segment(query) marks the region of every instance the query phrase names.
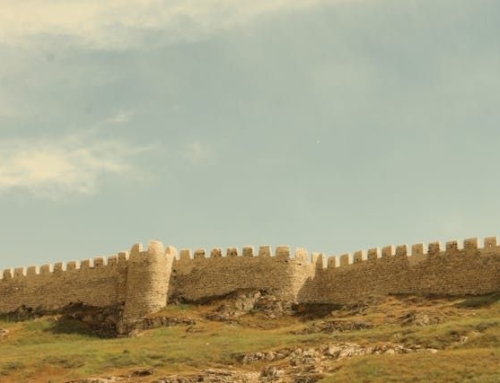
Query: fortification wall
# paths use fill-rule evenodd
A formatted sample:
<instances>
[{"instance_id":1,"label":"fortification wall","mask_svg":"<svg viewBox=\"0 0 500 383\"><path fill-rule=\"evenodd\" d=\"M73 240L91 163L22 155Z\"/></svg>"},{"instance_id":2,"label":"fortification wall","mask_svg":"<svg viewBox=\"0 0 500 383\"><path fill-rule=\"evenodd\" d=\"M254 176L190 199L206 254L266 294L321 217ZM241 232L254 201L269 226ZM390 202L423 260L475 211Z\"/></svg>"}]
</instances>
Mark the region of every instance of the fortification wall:
<instances>
[{"instance_id":1,"label":"fortification wall","mask_svg":"<svg viewBox=\"0 0 500 383\"><path fill-rule=\"evenodd\" d=\"M12 312L23 305L32 308L38 308L55 309L63 307L71 303L81 302L88 305L99 306L106 306L124 302L126 298L126 282L128 259L128 253L122 253L107 258L101 257L86 260L65 263L47 264L40 267L36 266L25 268L8 269L1 272L0 287L0 313Z\"/></svg>"},{"instance_id":2,"label":"fortification wall","mask_svg":"<svg viewBox=\"0 0 500 383\"><path fill-rule=\"evenodd\" d=\"M169 295L183 298L189 301L196 301L208 298L222 296L240 289L256 289L268 291L283 299L295 301L298 293L307 279L313 277L314 269L308 261L307 251L298 248L293 259L288 246L277 247L274 256L271 255L271 250L269 246L259 248L257 255L252 247L244 247L241 256L236 248L227 249L226 256L222 256L222 250L218 248L212 250L208 258L204 249L196 250L192 259L190 249L180 250L180 258L174 261L172 275L170 282Z\"/></svg>"},{"instance_id":3,"label":"fortification wall","mask_svg":"<svg viewBox=\"0 0 500 383\"><path fill-rule=\"evenodd\" d=\"M256 254L253 247L243 247L241 255L236 248L229 248L223 257L221 249L213 249L208 257L204 249L196 250L191 258L191 250L182 250L179 256L174 248L164 249L161 243L152 241L144 252L140 244L133 245L130 257L125 252L108 258L101 257L80 262L59 263L37 267L9 269L0 273L0 313L12 312L21 306L55 309L79 302L94 306L125 304L124 321L129 322L160 309L166 305L169 297L178 297L193 301L222 296L241 289L265 290L283 299L300 303L352 303L371 295L405 294L476 295L500 291L500 247L495 237L485 238L482 248L476 238L465 240L462 247L455 241L447 242L444 249L439 243L431 243L426 249L423 244L413 245L409 254L407 246L391 246L328 258L321 254L313 253L310 259L305 249L297 249L293 257L288 246L278 247L273 256L269 246L261 247Z\"/></svg>"},{"instance_id":4,"label":"fortification wall","mask_svg":"<svg viewBox=\"0 0 500 383\"><path fill-rule=\"evenodd\" d=\"M485 238L483 247L479 247L476 238L465 240L461 249L456 241L447 242L443 250L439 242L429 244L426 252L423 244L412 245L410 255L406 245L398 246L388 246L380 249L370 249L367 254L362 251L337 257L330 257L319 262L315 276L306 282L298 295L298 300L302 302L329 303L352 303L371 295L406 294L461 296L460 295L477 295L500 291L500 248L495 237Z\"/></svg>"},{"instance_id":5,"label":"fortification wall","mask_svg":"<svg viewBox=\"0 0 500 383\"><path fill-rule=\"evenodd\" d=\"M141 243L133 246L130 253L129 266L127 276L127 281L126 300L124 309L123 320L125 326L131 324L136 320L150 313L156 312L167 305L168 290L173 261L176 255L176 251L173 247L169 247L165 250L161 242L153 241L149 243L148 251L143 251Z\"/></svg>"}]
</instances>

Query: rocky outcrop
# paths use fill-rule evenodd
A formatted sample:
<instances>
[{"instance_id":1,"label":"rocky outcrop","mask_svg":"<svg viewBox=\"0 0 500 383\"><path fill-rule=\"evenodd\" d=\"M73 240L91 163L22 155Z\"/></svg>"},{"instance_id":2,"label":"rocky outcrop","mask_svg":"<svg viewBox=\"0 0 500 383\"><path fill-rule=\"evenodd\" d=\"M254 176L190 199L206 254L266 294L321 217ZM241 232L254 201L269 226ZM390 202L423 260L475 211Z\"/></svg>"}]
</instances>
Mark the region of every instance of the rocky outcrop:
<instances>
[{"instance_id":1,"label":"rocky outcrop","mask_svg":"<svg viewBox=\"0 0 500 383\"><path fill-rule=\"evenodd\" d=\"M9 331L5 329L0 329L0 341L1 341L6 338L9 334Z\"/></svg>"}]
</instances>

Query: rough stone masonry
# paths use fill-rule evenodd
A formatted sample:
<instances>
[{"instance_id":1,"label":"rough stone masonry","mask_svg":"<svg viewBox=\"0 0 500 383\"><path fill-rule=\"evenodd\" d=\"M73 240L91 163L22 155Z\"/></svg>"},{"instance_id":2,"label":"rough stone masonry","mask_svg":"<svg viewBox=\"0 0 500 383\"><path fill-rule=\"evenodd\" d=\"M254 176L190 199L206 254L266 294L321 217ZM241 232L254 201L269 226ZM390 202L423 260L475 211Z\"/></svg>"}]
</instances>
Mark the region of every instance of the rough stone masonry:
<instances>
[{"instance_id":1,"label":"rough stone masonry","mask_svg":"<svg viewBox=\"0 0 500 383\"><path fill-rule=\"evenodd\" d=\"M448 241L443 249L439 242L430 243L426 248L421 244L412 245L409 253L407 245L378 248L326 258L324 254L313 253L310 258L306 250L298 248L292 256L289 246L276 247L273 255L269 246L260 247L257 252L251 247L244 247L240 254L237 248L229 248L224 256L220 248L212 249L208 257L204 249L197 249L192 256L191 250L185 249L179 252L156 241L150 242L147 251L139 243L131 247L130 254L125 251L107 258L99 257L87 260L3 270L0 274L0 313L10 313L22 306L26 308L58 309L73 303L102 307L117 305L124 305L123 324L131 324L149 314L159 311L172 298L195 301L222 296L241 289L255 289L269 292L282 299L298 303L349 304L372 295L407 294L452 296L485 294L500 291L500 249L496 237L487 237L480 247L476 238L466 239L461 247L456 241Z\"/></svg>"}]
</instances>

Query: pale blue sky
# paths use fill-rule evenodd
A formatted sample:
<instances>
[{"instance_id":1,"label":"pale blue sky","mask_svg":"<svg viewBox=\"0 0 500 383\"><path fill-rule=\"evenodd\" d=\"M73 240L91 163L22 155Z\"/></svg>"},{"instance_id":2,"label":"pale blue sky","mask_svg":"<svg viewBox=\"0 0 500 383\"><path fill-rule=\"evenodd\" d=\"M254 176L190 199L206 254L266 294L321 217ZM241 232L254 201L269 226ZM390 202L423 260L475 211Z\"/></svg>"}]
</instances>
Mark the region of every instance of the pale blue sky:
<instances>
[{"instance_id":1,"label":"pale blue sky","mask_svg":"<svg viewBox=\"0 0 500 383\"><path fill-rule=\"evenodd\" d=\"M379 246L496 235L500 228L500 182L497 172L500 156L500 1L283 0L115 1L1 0L0 13L0 269L113 254L136 243L157 239L180 248L276 245L298 246L332 255Z\"/></svg>"}]
</instances>

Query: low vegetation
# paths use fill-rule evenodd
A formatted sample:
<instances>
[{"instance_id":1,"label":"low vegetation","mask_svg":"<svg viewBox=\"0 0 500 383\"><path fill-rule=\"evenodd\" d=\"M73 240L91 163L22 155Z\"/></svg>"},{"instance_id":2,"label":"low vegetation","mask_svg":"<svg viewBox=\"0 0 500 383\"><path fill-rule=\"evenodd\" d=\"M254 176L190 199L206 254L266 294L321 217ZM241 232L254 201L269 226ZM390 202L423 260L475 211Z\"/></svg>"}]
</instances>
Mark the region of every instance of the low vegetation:
<instances>
[{"instance_id":1,"label":"low vegetation","mask_svg":"<svg viewBox=\"0 0 500 383\"><path fill-rule=\"evenodd\" d=\"M0 382L85 382L90 377L116 377L128 382L170 382L169 377L202 375L209 369L229 370L236 374L229 381L238 382L238 373L256 372L261 382L500 382L500 297L496 295L476 297L450 298L399 296L368 300L352 306L336 307L307 306L289 307L279 302L258 306L264 297L259 295L250 305L239 305L238 296L198 305L174 304L147 320L151 324L124 337L105 339L77 316L64 314L39 316L23 321L15 321L5 316L0 323ZM150 328L161 322L164 327Z\"/></svg>"}]
</instances>

